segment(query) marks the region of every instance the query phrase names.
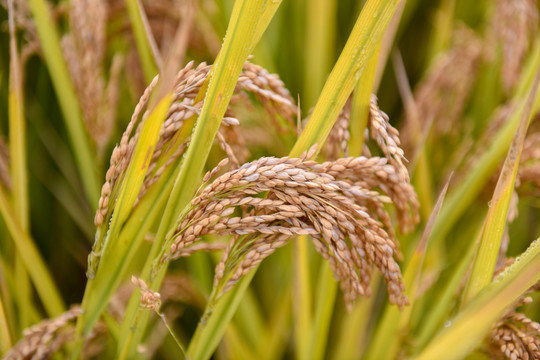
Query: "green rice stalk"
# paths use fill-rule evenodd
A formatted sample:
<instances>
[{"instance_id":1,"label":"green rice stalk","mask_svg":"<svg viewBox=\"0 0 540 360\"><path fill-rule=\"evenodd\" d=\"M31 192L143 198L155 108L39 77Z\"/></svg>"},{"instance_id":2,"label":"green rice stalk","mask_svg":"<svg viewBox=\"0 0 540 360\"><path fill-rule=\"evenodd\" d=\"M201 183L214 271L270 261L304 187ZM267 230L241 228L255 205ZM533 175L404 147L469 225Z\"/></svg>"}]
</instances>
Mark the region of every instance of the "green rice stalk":
<instances>
[{"instance_id":1,"label":"green rice stalk","mask_svg":"<svg viewBox=\"0 0 540 360\"><path fill-rule=\"evenodd\" d=\"M358 81L354 91L350 119L350 132L349 151L351 156L361 156L364 143L364 136L369 117L369 112L371 96L374 91L374 86L375 76L379 59L379 54L380 46L378 46L366 67L366 69Z\"/></svg>"},{"instance_id":2,"label":"green rice stalk","mask_svg":"<svg viewBox=\"0 0 540 360\"><path fill-rule=\"evenodd\" d=\"M361 156L364 143L364 135L367 125L369 117L369 110L371 95L374 90L374 85L379 58L380 45L378 46L358 82L354 90L350 117L350 129L349 152L350 156ZM353 309L344 319L341 328L341 334L338 338L334 359L354 358L357 348L358 342L362 341L373 299L373 297L369 299L360 299Z\"/></svg>"},{"instance_id":3,"label":"green rice stalk","mask_svg":"<svg viewBox=\"0 0 540 360\"><path fill-rule=\"evenodd\" d=\"M37 31L43 53L60 106L79 170L81 178L87 198L93 210L97 209L99 194L99 183L93 153L85 130L80 107L67 66L62 54L58 32L54 24L45 0L29 0L28 2Z\"/></svg>"},{"instance_id":4,"label":"green rice stalk","mask_svg":"<svg viewBox=\"0 0 540 360\"><path fill-rule=\"evenodd\" d=\"M291 151L290 156L298 156L304 151L315 144L322 144L331 130L336 119L356 84L361 77L381 40L383 34L399 3L399 0L369 0L364 7L339 58L326 82L309 122Z\"/></svg>"},{"instance_id":5,"label":"green rice stalk","mask_svg":"<svg viewBox=\"0 0 540 360\"><path fill-rule=\"evenodd\" d=\"M11 162L11 170L13 207L23 228L27 232L29 227L28 192L27 187L28 183L26 153L26 127L24 111L23 80L19 51L17 47L16 40L13 1L8 1L10 46L10 70L8 104L9 111L9 147ZM15 266L15 273L19 303L19 319L20 327L24 328L30 326L29 315L33 306L31 288L27 273L20 256L16 255L14 260Z\"/></svg>"},{"instance_id":6,"label":"green rice stalk","mask_svg":"<svg viewBox=\"0 0 540 360\"><path fill-rule=\"evenodd\" d=\"M513 264L486 287L453 319L448 324L428 345L424 351L418 355L417 360L440 359L462 359L482 341L491 329L493 323L502 317L509 308L523 293L540 280L540 241L536 240Z\"/></svg>"},{"instance_id":7,"label":"green rice stalk","mask_svg":"<svg viewBox=\"0 0 540 360\"><path fill-rule=\"evenodd\" d=\"M256 349L260 348L259 343L265 342L264 336L265 332L264 321L260 305L252 289L248 287L247 291L241 302L238 310L234 317L232 322L246 345L254 352Z\"/></svg>"},{"instance_id":8,"label":"green rice stalk","mask_svg":"<svg viewBox=\"0 0 540 360\"><path fill-rule=\"evenodd\" d=\"M149 84L158 72L158 66L161 62L155 45L155 41L151 32L147 24L147 20L140 0L126 0L126 6L130 21L133 30L135 41L146 83Z\"/></svg>"},{"instance_id":9,"label":"green rice stalk","mask_svg":"<svg viewBox=\"0 0 540 360\"><path fill-rule=\"evenodd\" d=\"M275 308L276 309L270 319L270 323L267 327L266 335L261 339L257 353L261 360L267 360L282 359L287 348L288 334L290 327L291 311L290 302L291 292L286 290L285 292L277 302Z\"/></svg>"},{"instance_id":10,"label":"green rice stalk","mask_svg":"<svg viewBox=\"0 0 540 360\"><path fill-rule=\"evenodd\" d=\"M313 322L313 327L310 333L310 339L308 355L304 360L312 359L317 360L325 357L328 334L330 330L330 322L332 318L333 312L338 286L328 262L322 262L319 278L320 279L316 296L317 300Z\"/></svg>"},{"instance_id":11,"label":"green rice stalk","mask_svg":"<svg viewBox=\"0 0 540 360\"><path fill-rule=\"evenodd\" d=\"M425 256L433 225L439 213L450 182L447 181L429 218L423 233L414 250L405 268L403 279L410 304L401 311L394 306L387 304L384 311L381 321L379 322L366 359L395 359L398 352L402 334L405 333L410 324L411 314L416 301L419 284L421 283L421 274Z\"/></svg>"},{"instance_id":12,"label":"green rice stalk","mask_svg":"<svg viewBox=\"0 0 540 360\"><path fill-rule=\"evenodd\" d=\"M211 314L207 308L203 317L205 321L204 325L199 324L194 336L190 342L187 352L188 357L193 360L204 359L209 359L220 341L226 328L238 306L242 297L250 283L256 271L254 270L244 276L233 289L224 295L211 310Z\"/></svg>"},{"instance_id":13,"label":"green rice stalk","mask_svg":"<svg viewBox=\"0 0 540 360\"><path fill-rule=\"evenodd\" d=\"M435 299L429 307L429 315L423 318L418 334L415 338L416 348L419 350L423 349L428 341L432 338L438 328L442 326L444 320L448 318L451 310L455 305L458 291L468 271L479 244L482 227L480 227L476 230L476 234L472 236L468 247L464 253L464 255L455 268L445 287L439 291Z\"/></svg>"},{"instance_id":14,"label":"green rice stalk","mask_svg":"<svg viewBox=\"0 0 540 360\"><path fill-rule=\"evenodd\" d=\"M306 28L305 32L306 36L304 47L305 51L304 77L304 83L302 97L303 105L309 108L315 104L329 72L333 61L335 40L337 1L317 0L306 1Z\"/></svg>"},{"instance_id":15,"label":"green rice stalk","mask_svg":"<svg viewBox=\"0 0 540 360\"><path fill-rule=\"evenodd\" d=\"M527 98L521 113L521 119L509 150L493 195L485 222L480 244L478 252L474 261L472 271L465 294L465 301L467 302L471 299L484 287L491 282L495 268L507 217L510 200L514 190L516 177L524 142L528 127L535 113L532 113L533 106L535 101L540 101L537 97L540 80L540 71L538 71L528 97Z\"/></svg>"},{"instance_id":16,"label":"green rice stalk","mask_svg":"<svg viewBox=\"0 0 540 360\"><path fill-rule=\"evenodd\" d=\"M62 300L59 292L46 266L33 241L20 223L13 209L3 188L0 186L0 212L11 236L14 241L15 247L25 266L49 317L53 317L64 312L65 307Z\"/></svg>"},{"instance_id":17,"label":"green rice stalk","mask_svg":"<svg viewBox=\"0 0 540 360\"><path fill-rule=\"evenodd\" d=\"M243 335L235 325L233 322L227 328L223 339L227 346L227 354L229 357L233 356L238 359L255 359L256 356L251 347L246 344L245 339L242 337Z\"/></svg>"},{"instance_id":18,"label":"green rice stalk","mask_svg":"<svg viewBox=\"0 0 540 360\"><path fill-rule=\"evenodd\" d=\"M405 6L411 3L411 0L400 2L391 19L384 34L379 48L377 68L376 70L373 89L373 93L378 93L379 88L386 66L387 62L395 43L398 39L398 31L402 23L403 14L405 10Z\"/></svg>"},{"instance_id":19,"label":"green rice stalk","mask_svg":"<svg viewBox=\"0 0 540 360\"><path fill-rule=\"evenodd\" d=\"M104 272L99 264L111 264L107 266L115 266L123 259L136 238L128 238L123 240L124 252L111 253L110 246L119 241L120 230L127 219L136 200L158 138L160 127L164 120L172 99L170 90L162 88L168 85L161 82L159 90L166 91L166 95L159 99L143 125L124 179L121 185L120 192L114 210L114 214L107 234L105 238L100 237L98 232L95 244L88 261L88 271L89 277L81 306L83 311L77 320L76 333L76 344L72 353L72 359L79 357L83 342L83 338L88 335L97 321L104 307L108 302L108 295L114 291L113 285L118 279L119 273L106 273L106 280L98 280L91 278L100 271ZM96 291L95 287L106 285L105 290ZM107 254L111 255L103 258L100 257Z\"/></svg>"},{"instance_id":20,"label":"green rice stalk","mask_svg":"<svg viewBox=\"0 0 540 360\"><path fill-rule=\"evenodd\" d=\"M307 359L310 346L310 335L313 322L312 315L312 297L310 267L308 254L310 238L307 236L299 236L294 243L293 261L295 265L294 274L293 306L294 310L293 316L294 318L294 335L296 355L298 359Z\"/></svg>"},{"instance_id":21,"label":"green rice stalk","mask_svg":"<svg viewBox=\"0 0 540 360\"><path fill-rule=\"evenodd\" d=\"M0 295L0 353L6 354L12 346L12 342L8 325L8 321L4 309L3 300Z\"/></svg>"},{"instance_id":22,"label":"green rice stalk","mask_svg":"<svg viewBox=\"0 0 540 360\"><path fill-rule=\"evenodd\" d=\"M331 357L333 360L350 359L358 359L362 358L365 351L364 343L368 330L370 319L374 304L376 300L376 296L370 296L372 297L360 299L354 306L352 310L344 315L343 322L340 328L339 336L336 338L337 343L334 347L334 352ZM375 288L380 285L381 281L380 273L374 273L369 287Z\"/></svg>"},{"instance_id":23,"label":"green rice stalk","mask_svg":"<svg viewBox=\"0 0 540 360\"><path fill-rule=\"evenodd\" d=\"M87 312L79 318L85 317L84 324L80 331L85 334L91 330L108 303L110 298L121 281L125 278L127 268L143 241L144 237L148 232L161 212L167 201L173 185L173 178L167 177L167 172L173 169L167 169L157 183L150 189L129 218L118 238L103 255L101 263L95 278L88 283L85 292ZM109 261L108 257L114 257L116 261Z\"/></svg>"},{"instance_id":24,"label":"green rice stalk","mask_svg":"<svg viewBox=\"0 0 540 360\"><path fill-rule=\"evenodd\" d=\"M23 229L28 230L28 193L27 188L28 178L26 169L27 165L26 156L26 128L24 110L23 83L23 78L19 54L16 43L15 34L15 26L13 16L12 0L8 2L11 6L9 19L10 35L10 73L9 88L9 140L11 164L11 171L13 199L13 205Z\"/></svg>"}]
</instances>

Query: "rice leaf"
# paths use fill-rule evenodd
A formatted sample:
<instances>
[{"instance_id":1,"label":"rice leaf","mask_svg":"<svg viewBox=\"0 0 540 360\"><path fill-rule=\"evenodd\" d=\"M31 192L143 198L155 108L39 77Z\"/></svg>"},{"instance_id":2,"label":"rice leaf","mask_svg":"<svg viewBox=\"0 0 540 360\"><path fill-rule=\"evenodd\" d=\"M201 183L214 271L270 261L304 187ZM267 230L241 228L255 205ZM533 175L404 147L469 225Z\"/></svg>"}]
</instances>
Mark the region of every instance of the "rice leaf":
<instances>
[{"instance_id":1,"label":"rice leaf","mask_svg":"<svg viewBox=\"0 0 540 360\"><path fill-rule=\"evenodd\" d=\"M514 263L490 284L478 293L455 318L450 321L415 359L422 360L443 358L450 360L463 358L481 342L490 330L494 322L501 318L508 309L523 293L540 280L540 241L536 240Z\"/></svg>"},{"instance_id":2,"label":"rice leaf","mask_svg":"<svg viewBox=\"0 0 540 360\"><path fill-rule=\"evenodd\" d=\"M52 317L60 314L64 312L65 307L59 292L47 267L30 236L23 229L13 209L3 188L0 186L0 212L8 229L12 239L14 239L15 247L25 266L48 315Z\"/></svg>"},{"instance_id":3,"label":"rice leaf","mask_svg":"<svg viewBox=\"0 0 540 360\"><path fill-rule=\"evenodd\" d=\"M26 127L24 111L23 80L19 51L17 47L16 40L14 12L13 1L8 1L9 18L10 54L9 103L9 142L11 162L11 170L13 207L24 230L28 232L29 224L28 195L27 187L28 183L26 153ZM14 260L16 280L20 306L20 314L19 321L22 328L30 326L29 315L32 311L33 306L32 301L31 287L26 270L20 257L16 256Z\"/></svg>"},{"instance_id":4,"label":"rice leaf","mask_svg":"<svg viewBox=\"0 0 540 360\"><path fill-rule=\"evenodd\" d=\"M513 193L522 150L528 127L534 115L532 111L538 92L538 87L540 83L540 71L538 71L521 113L521 118L504 163L493 195L485 222L479 249L474 262L471 274L465 294L465 301L469 301L472 298L484 287L491 282L495 268L507 217L511 197Z\"/></svg>"},{"instance_id":5,"label":"rice leaf","mask_svg":"<svg viewBox=\"0 0 540 360\"><path fill-rule=\"evenodd\" d=\"M5 355L12 346L12 342L8 325L8 321L4 309L3 300L0 296L0 351Z\"/></svg>"},{"instance_id":6,"label":"rice leaf","mask_svg":"<svg viewBox=\"0 0 540 360\"><path fill-rule=\"evenodd\" d=\"M337 2L324 0L312 0L307 2L306 11L305 49L304 82L302 97L302 103L309 108L313 106L316 102L332 64L334 60L335 27L337 7Z\"/></svg>"},{"instance_id":7,"label":"rice leaf","mask_svg":"<svg viewBox=\"0 0 540 360\"><path fill-rule=\"evenodd\" d=\"M374 84L377 68L379 61L379 55L380 45L375 51L362 75L358 81L354 91L350 119L350 129L351 131L349 145L349 151L352 156L359 156L362 154L362 150L364 143L364 136L369 117L369 111L371 99L371 96L374 90Z\"/></svg>"},{"instance_id":8,"label":"rice leaf","mask_svg":"<svg viewBox=\"0 0 540 360\"><path fill-rule=\"evenodd\" d=\"M470 243L461 260L456 264L451 276L446 285L438 294L429 309L430 316L426 317L422 322L418 334L415 339L417 344L416 348L420 350L424 348L426 344L433 336L438 328L442 326L444 320L448 318L451 310L457 300L459 288L470 267L472 261L477 249L482 229L481 226L471 238L473 239Z\"/></svg>"},{"instance_id":9,"label":"rice leaf","mask_svg":"<svg viewBox=\"0 0 540 360\"><path fill-rule=\"evenodd\" d=\"M370 0L365 4L360 15L338 60L328 78L316 104L313 112L305 128L289 154L294 157L298 155L315 144L323 144L340 112L357 82L366 68L381 39L383 34L399 3L399 0Z\"/></svg>"},{"instance_id":10,"label":"rice leaf","mask_svg":"<svg viewBox=\"0 0 540 360\"><path fill-rule=\"evenodd\" d=\"M304 359L322 359L325 357L326 349L330 327L338 286L328 262L324 262L321 267L319 278L320 280L318 286L316 298L318 299L315 309L315 313L313 319L313 327L310 333L309 351Z\"/></svg>"},{"instance_id":11,"label":"rice leaf","mask_svg":"<svg viewBox=\"0 0 540 360\"><path fill-rule=\"evenodd\" d=\"M45 0L29 0L28 2L37 30L44 56L60 106L79 170L81 178L87 198L93 210L97 208L99 196L99 183L92 149L87 135L84 128L80 105L65 61L62 54L58 32L54 24Z\"/></svg>"}]
</instances>

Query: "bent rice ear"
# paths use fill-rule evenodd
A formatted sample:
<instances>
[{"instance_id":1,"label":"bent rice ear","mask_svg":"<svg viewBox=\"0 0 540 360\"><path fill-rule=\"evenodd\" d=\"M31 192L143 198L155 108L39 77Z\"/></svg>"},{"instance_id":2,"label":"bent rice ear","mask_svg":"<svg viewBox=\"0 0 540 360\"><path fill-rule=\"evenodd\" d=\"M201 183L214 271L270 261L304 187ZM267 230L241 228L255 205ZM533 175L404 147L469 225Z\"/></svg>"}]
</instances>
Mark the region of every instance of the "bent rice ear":
<instances>
[{"instance_id":1,"label":"bent rice ear","mask_svg":"<svg viewBox=\"0 0 540 360\"><path fill-rule=\"evenodd\" d=\"M397 202L404 200L407 213L415 209L416 196L411 186L396 174L396 169L383 158L344 158L320 164L308 159L316 149L315 147L298 158L263 158L221 175L202 190L193 201L190 211L179 221L172 236L174 242L162 261L178 258L204 235L215 234L229 234L234 235L216 268L215 285L221 284L221 293L225 292L245 274L278 248L284 245L292 238L299 235L310 235L318 252L328 261L344 292L346 302L350 304L360 295L370 295L369 284L373 265L379 268L387 283L391 302L401 307L408 304L399 267L394 259L400 256L398 243L391 228L390 217L384 208L383 203L393 200ZM415 215L403 214L403 218L414 223ZM217 171L213 170L205 177L206 181ZM376 189L386 189L387 194L381 194ZM265 199L256 196L263 193L267 195Z\"/></svg>"}]
</instances>

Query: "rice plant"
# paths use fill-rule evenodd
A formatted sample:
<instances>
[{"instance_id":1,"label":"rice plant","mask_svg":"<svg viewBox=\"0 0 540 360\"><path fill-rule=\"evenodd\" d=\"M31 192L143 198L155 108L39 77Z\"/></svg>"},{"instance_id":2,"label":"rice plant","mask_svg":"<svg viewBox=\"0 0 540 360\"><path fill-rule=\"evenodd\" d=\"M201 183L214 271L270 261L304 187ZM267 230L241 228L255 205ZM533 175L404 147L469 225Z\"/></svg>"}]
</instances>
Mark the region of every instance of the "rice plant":
<instances>
[{"instance_id":1,"label":"rice plant","mask_svg":"<svg viewBox=\"0 0 540 360\"><path fill-rule=\"evenodd\" d=\"M536 0L467 1L463 0L268 1L264 0L70 0L1 0L0 145L0 354L7 359L364 359L540 359L540 314L537 306L540 288L540 245L538 238L540 73L539 4Z\"/></svg>"}]
</instances>

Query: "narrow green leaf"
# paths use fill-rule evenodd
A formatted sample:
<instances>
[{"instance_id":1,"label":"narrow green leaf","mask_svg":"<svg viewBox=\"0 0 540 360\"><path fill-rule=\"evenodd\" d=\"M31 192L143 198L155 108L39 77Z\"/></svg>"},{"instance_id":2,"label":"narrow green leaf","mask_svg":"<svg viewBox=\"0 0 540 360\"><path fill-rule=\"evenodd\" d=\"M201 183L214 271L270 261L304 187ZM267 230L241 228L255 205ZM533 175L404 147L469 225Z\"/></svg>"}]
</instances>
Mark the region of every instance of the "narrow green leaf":
<instances>
[{"instance_id":1,"label":"narrow green leaf","mask_svg":"<svg viewBox=\"0 0 540 360\"><path fill-rule=\"evenodd\" d=\"M309 108L314 105L323 86L334 59L335 28L337 5L337 1L319 0L311 0L306 2L306 24L305 37L306 35L304 50L305 54L304 77L304 84L302 96L302 103Z\"/></svg>"},{"instance_id":2,"label":"narrow green leaf","mask_svg":"<svg viewBox=\"0 0 540 360\"><path fill-rule=\"evenodd\" d=\"M24 112L23 77L19 53L16 42L13 0L8 0L10 49L9 108L9 140L13 206L15 212L24 231L28 233L29 221L27 180L26 141L26 128ZM26 270L19 255L14 258L15 268L15 275L17 279L20 311L19 321L22 328L30 326L29 315L33 309L31 287Z\"/></svg>"},{"instance_id":3,"label":"narrow green leaf","mask_svg":"<svg viewBox=\"0 0 540 360\"><path fill-rule=\"evenodd\" d=\"M5 355L12 346L12 342L8 326L8 321L4 309L3 300L0 295L0 352Z\"/></svg>"},{"instance_id":4,"label":"narrow green leaf","mask_svg":"<svg viewBox=\"0 0 540 360\"><path fill-rule=\"evenodd\" d=\"M49 316L53 317L62 313L65 308L59 292L43 260L28 233L23 230L22 226L16 217L13 209L8 200L3 188L0 186L0 213L4 220L12 238L16 248L30 276L40 298Z\"/></svg>"},{"instance_id":5,"label":"narrow green leaf","mask_svg":"<svg viewBox=\"0 0 540 360\"><path fill-rule=\"evenodd\" d=\"M156 74L158 74L158 68L161 64L161 60L150 29L147 23L146 15L139 0L126 0L126 6L135 38L135 42L141 63L145 79L147 83L150 83Z\"/></svg>"},{"instance_id":6,"label":"narrow green leaf","mask_svg":"<svg viewBox=\"0 0 540 360\"><path fill-rule=\"evenodd\" d=\"M315 144L323 144L331 129L337 117L369 62L381 40L382 36L400 1L396 0L369 0L364 6L360 15L338 60L327 80L311 117L307 125L291 152L291 156L297 156Z\"/></svg>"},{"instance_id":7,"label":"narrow green leaf","mask_svg":"<svg viewBox=\"0 0 540 360\"><path fill-rule=\"evenodd\" d=\"M238 306L242 297L239 294L243 295L252 279L255 274L255 269L244 276L235 287L221 298L214 307L211 306L206 309L201 322L200 322L187 350L188 357L192 360L209 359L212 354L215 350L221 339L226 328Z\"/></svg>"},{"instance_id":8,"label":"narrow green leaf","mask_svg":"<svg viewBox=\"0 0 540 360\"><path fill-rule=\"evenodd\" d=\"M369 118L369 109L374 86L375 76L377 69L377 65L379 61L379 46L374 52L374 53L358 81L354 91L350 119L350 130L349 153L353 156L361 156L363 147L365 130L367 126Z\"/></svg>"},{"instance_id":9,"label":"narrow green leaf","mask_svg":"<svg viewBox=\"0 0 540 360\"><path fill-rule=\"evenodd\" d=\"M24 112L23 81L19 53L16 45L13 0L8 0L9 16L10 44L10 79L9 83L10 87L9 96L9 140L11 164L11 173L14 208L16 212L23 229L28 230L28 206L27 181L26 140L26 128Z\"/></svg>"},{"instance_id":10,"label":"narrow green leaf","mask_svg":"<svg viewBox=\"0 0 540 360\"><path fill-rule=\"evenodd\" d=\"M291 292L286 290L273 308L273 313L270 317L270 323L267 327L267 334L259 340L258 356L263 360L283 359L288 343L290 327L291 311L290 302Z\"/></svg>"},{"instance_id":11,"label":"narrow green leaf","mask_svg":"<svg viewBox=\"0 0 540 360\"><path fill-rule=\"evenodd\" d=\"M450 278L446 283L446 286L437 294L435 299L429 309L429 316L424 318L420 327L418 334L415 339L416 340L417 352L425 347L426 343L432 338L438 328L441 327L445 319L448 319L451 309L454 307L458 297L457 293L470 267L473 258L478 246L482 228L480 226L472 236L468 248L464 251L464 255L454 269Z\"/></svg>"},{"instance_id":12,"label":"narrow green leaf","mask_svg":"<svg viewBox=\"0 0 540 360\"><path fill-rule=\"evenodd\" d=\"M505 314L516 300L533 285L540 280L540 241L536 240L531 245L528 250L517 259L515 263L500 275L489 285L485 288L446 326L416 359L420 360L437 359L462 359L482 341L490 330L493 324Z\"/></svg>"},{"instance_id":13,"label":"narrow green leaf","mask_svg":"<svg viewBox=\"0 0 540 360\"><path fill-rule=\"evenodd\" d=\"M316 297L318 301L316 305L313 321L314 326L310 332L310 344L308 354L303 360L317 360L325 357L328 334L330 330L330 322L332 317L338 286L331 269L329 263L325 261L322 263L319 286L317 290L317 295Z\"/></svg>"},{"instance_id":14,"label":"narrow green leaf","mask_svg":"<svg viewBox=\"0 0 540 360\"><path fill-rule=\"evenodd\" d=\"M471 274L465 294L465 301L467 302L472 298L484 287L491 282L495 268L503 233L507 223L507 217L510 200L512 196L524 142L528 127L535 113L532 112L535 100L539 91L540 79L540 71L538 71L535 78L521 114L521 119L515 134L499 177L493 196L491 200L482 235L479 249L474 262Z\"/></svg>"},{"instance_id":15,"label":"narrow green leaf","mask_svg":"<svg viewBox=\"0 0 540 360\"><path fill-rule=\"evenodd\" d=\"M310 348L310 335L313 323L312 314L312 302L311 279L308 254L310 237L306 236L299 236L294 242L293 260L295 265L294 272L293 306L294 310L293 316L295 321L294 324L295 345L296 355L298 359L306 359Z\"/></svg>"},{"instance_id":16,"label":"narrow green leaf","mask_svg":"<svg viewBox=\"0 0 540 360\"><path fill-rule=\"evenodd\" d=\"M97 209L100 188L93 153L85 130L80 107L68 69L62 54L59 36L54 24L45 0L29 0L28 2L40 41L44 56L60 106L78 166L88 201L91 205L93 210Z\"/></svg>"}]
</instances>

